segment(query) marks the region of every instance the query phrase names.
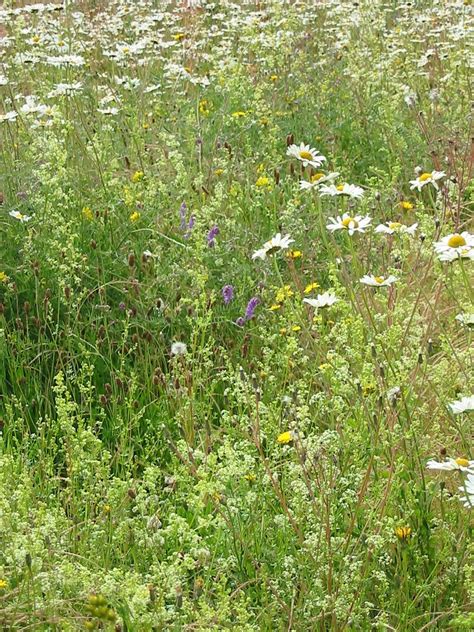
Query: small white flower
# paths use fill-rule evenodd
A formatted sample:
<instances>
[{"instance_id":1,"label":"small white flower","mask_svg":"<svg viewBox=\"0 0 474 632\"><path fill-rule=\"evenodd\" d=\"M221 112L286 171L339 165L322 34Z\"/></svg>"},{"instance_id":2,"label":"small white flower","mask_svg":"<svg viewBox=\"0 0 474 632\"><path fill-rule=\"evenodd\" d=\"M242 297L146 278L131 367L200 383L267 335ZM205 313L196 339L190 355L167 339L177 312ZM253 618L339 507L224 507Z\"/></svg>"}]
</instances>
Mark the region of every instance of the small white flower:
<instances>
[{"instance_id":1,"label":"small white flower","mask_svg":"<svg viewBox=\"0 0 474 632\"><path fill-rule=\"evenodd\" d=\"M453 401L448 404L453 414L460 414L465 412L469 412L474 410L474 395L470 395L472 396L467 396L463 397L459 400Z\"/></svg>"},{"instance_id":2,"label":"small white flower","mask_svg":"<svg viewBox=\"0 0 474 632\"><path fill-rule=\"evenodd\" d=\"M5 115L0 115L0 122L9 122L13 121L18 117L18 113L15 111L11 111L4 114Z\"/></svg>"},{"instance_id":3,"label":"small white flower","mask_svg":"<svg viewBox=\"0 0 474 632\"><path fill-rule=\"evenodd\" d=\"M173 356L177 356L186 354L187 350L187 347L185 343L179 342L173 342L171 346L171 353Z\"/></svg>"},{"instance_id":4,"label":"small white flower","mask_svg":"<svg viewBox=\"0 0 474 632\"><path fill-rule=\"evenodd\" d=\"M321 184L326 182L330 182L336 178L340 174L337 172L333 172L326 175L322 173L317 173L310 178L310 181L300 180L300 186L301 190L310 190L319 188Z\"/></svg>"},{"instance_id":5,"label":"small white flower","mask_svg":"<svg viewBox=\"0 0 474 632\"><path fill-rule=\"evenodd\" d=\"M469 327L473 327L474 325L474 313L461 313L459 314L454 318L464 326Z\"/></svg>"},{"instance_id":6,"label":"small white flower","mask_svg":"<svg viewBox=\"0 0 474 632\"><path fill-rule=\"evenodd\" d=\"M446 176L446 173L442 171L433 171L431 172L426 172L422 173L414 180L410 180L411 189L417 189L419 192L426 185L431 183L437 191L439 188L437 181Z\"/></svg>"},{"instance_id":7,"label":"small white flower","mask_svg":"<svg viewBox=\"0 0 474 632\"><path fill-rule=\"evenodd\" d=\"M464 232L451 234L446 236L439 241L434 243L433 247L440 261L453 261L460 258L474 259L474 235L471 235L469 232L465 231Z\"/></svg>"},{"instance_id":8,"label":"small white flower","mask_svg":"<svg viewBox=\"0 0 474 632\"><path fill-rule=\"evenodd\" d=\"M325 157L320 154L316 149L312 148L308 145L301 143L299 146L295 144L288 147L287 151L287 155L295 158L301 161L304 167L309 166L316 168L320 166L326 159Z\"/></svg>"},{"instance_id":9,"label":"small white flower","mask_svg":"<svg viewBox=\"0 0 474 632\"><path fill-rule=\"evenodd\" d=\"M150 250L146 250L144 251L143 252L143 256L147 258L151 258L155 256Z\"/></svg>"},{"instance_id":10,"label":"small white flower","mask_svg":"<svg viewBox=\"0 0 474 632\"><path fill-rule=\"evenodd\" d=\"M343 216L337 216L337 218L330 217L329 220L331 223L326 226L328 230L332 231L341 230L347 230L351 236L356 232L364 232L371 222L371 218L369 216L363 217L359 215L352 217L348 213L344 213Z\"/></svg>"},{"instance_id":11,"label":"small white flower","mask_svg":"<svg viewBox=\"0 0 474 632\"><path fill-rule=\"evenodd\" d=\"M470 508L474 507L474 473L470 472L468 473L464 481L464 485L459 487L459 490L465 493L467 495L461 498L462 503L463 501L464 506Z\"/></svg>"},{"instance_id":12,"label":"small white flower","mask_svg":"<svg viewBox=\"0 0 474 632\"><path fill-rule=\"evenodd\" d=\"M344 183L345 184L335 185L334 184L328 185L322 185L320 189L320 195L323 196L329 195L330 196L337 196L342 195L357 199L362 198L364 194L364 190L360 187L356 185L352 184Z\"/></svg>"},{"instance_id":13,"label":"small white flower","mask_svg":"<svg viewBox=\"0 0 474 632\"><path fill-rule=\"evenodd\" d=\"M396 400L400 394L401 390L399 386L395 386L393 387L387 391L387 397L390 402L392 402Z\"/></svg>"},{"instance_id":14,"label":"small white flower","mask_svg":"<svg viewBox=\"0 0 474 632\"><path fill-rule=\"evenodd\" d=\"M444 462L439 462L435 460L429 460L427 463L427 468L433 470L452 471L456 470L463 471L470 471L474 466L474 461L463 458L459 458L455 459L451 458L447 458Z\"/></svg>"},{"instance_id":15,"label":"small white flower","mask_svg":"<svg viewBox=\"0 0 474 632\"><path fill-rule=\"evenodd\" d=\"M359 281L364 284L375 287L386 287L391 285L398 280L395 276L391 275L386 278L382 276L364 275Z\"/></svg>"},{"instance_id":16,"label":"small white flower","mask_svg":"<svg viewBox=\"0 0 474 632\"><path fill-rule=\"evenodd\" d=\"M32 217L13 210L9 212L9 215L23 223L27 222L32 219Z\"/></svg>"},{"instance_id":17,"label":"small white flower","mask_svg":"<svg viewBox=\"0 0 474 632\"><path fill-rule=\"evenodd\" d=\"M321 308L331 306L339 300L335 295L328 293L330 292L325 292L325 293L317 295L316 299L308 298L304 298L303 301L313 307L317 308Z\"/></svg>"},{"instance_id":18,"label":"small white flower","mask_svg":"<svg viewBox=\"0 0 474 632\"><path fill-rule=\"evenodd\" d=\"M265 243L262 248L254 252L251 259L261 258L260 259L265 259L267 255L271 255L288 248L290 244L295 241L288 235L282 237L280 233L277 233L274 237Z\"/></svg>"},{"instance_id":19,"label":"small white flower","mask_svg":"<svg viewBox=\"0 0 474 632\"><path fill-rule=\"evenodd\" d=\"M387 222L384 224L380 224L375 228L375 232L378 233L390 234L391 235L395 233L406 234L413 236L417 229L419 223L415 223L410 226L407 226L398 222Z\"/></svg>"}]
</instances>

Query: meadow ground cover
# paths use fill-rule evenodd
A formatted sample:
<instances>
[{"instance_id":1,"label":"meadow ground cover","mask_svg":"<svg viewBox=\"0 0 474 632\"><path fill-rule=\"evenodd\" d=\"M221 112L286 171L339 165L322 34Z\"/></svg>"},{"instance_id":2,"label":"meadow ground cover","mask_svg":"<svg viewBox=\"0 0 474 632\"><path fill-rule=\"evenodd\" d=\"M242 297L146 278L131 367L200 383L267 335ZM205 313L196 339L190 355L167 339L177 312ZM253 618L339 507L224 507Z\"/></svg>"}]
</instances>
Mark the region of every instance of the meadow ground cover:
<instances>
[{"instance_id":1,"label":"meadow ground cover","mask_svg":"<svg viewBox=\"0 0 474 632\"><path fill-rule=\"evenodd\" d=\"M474 543L472 539L474 494L472 333L474 314L472 299L474 166L471 116L474 18L473 3L459 0L400 2L394 0L261 2L137 0L85 1L43 4L4 1L0 14L0 629L5 630L114 630L118 631L201 630L394 630L474 630Z\"/></svg>"}]
</instances>

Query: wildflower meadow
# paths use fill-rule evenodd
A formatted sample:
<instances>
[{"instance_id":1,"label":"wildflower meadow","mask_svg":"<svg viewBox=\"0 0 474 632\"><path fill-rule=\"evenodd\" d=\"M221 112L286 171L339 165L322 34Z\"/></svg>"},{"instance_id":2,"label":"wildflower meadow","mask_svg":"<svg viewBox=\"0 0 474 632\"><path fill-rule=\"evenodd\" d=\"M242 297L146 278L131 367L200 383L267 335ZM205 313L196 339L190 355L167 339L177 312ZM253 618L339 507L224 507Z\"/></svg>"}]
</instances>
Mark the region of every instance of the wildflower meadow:
<instances>
[{"instance_id":1,"label":"wildflower meadow","mask_svg":"<svg viewBox=\"0 0 474 632\"><path fill-rule=\"evenodd\" d=\"M0 630L153 632L470 631L474 629L473 269L474 265L474 131L472 113L474 54L474 4L469 0L239 0L68 0L43 3L3 0L0 20Z\"/></svg>"}]
</instances>

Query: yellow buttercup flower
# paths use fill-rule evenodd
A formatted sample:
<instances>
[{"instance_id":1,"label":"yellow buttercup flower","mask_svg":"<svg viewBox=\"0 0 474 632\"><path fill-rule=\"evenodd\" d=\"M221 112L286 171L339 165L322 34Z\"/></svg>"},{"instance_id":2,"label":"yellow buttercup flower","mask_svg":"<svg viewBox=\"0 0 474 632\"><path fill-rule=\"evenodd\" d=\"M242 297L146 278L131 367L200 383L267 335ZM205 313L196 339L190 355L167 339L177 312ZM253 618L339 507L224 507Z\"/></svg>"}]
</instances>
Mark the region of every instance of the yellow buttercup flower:
<instances>
[{"instance_id":1,"label":"yellow buttercup flower","mask_svg":"<svg viewBox=\"0 0 474 632\"><path fill-rule=\"evenodd\" d=\"M257 179L256 184L256 186L260 188L263 187L267 187L272 184L269 178L265 176L261 176Z\"/></svg>"},{"instance_id":2,"label":"yellow buttercup flower","mask_svg":"<svg viewBox=\"0 0 474 632\"><path fill-rule=\"evenodd\" d=\"M292 259L296 259L302 257L302 252L298 250L290 250L287 254L288 257Z\"/></svg>"},{"instance_id":3,"label":"yellow buttercup flower","mask_svg":"<svg viewBox=\"0 0 474 632\"><path fill-rule=\"evenodd\" d=\"M406 211L409 211L413 209L414 207L414 206L411 202L407 201L401 201L400 204L401 208Z\"/></svg>"},{"instance_id":4,"label":"yellow buttercup flower","mask_svg":"<svg viewBox=\"0 0 474 632\"><path fill-rule=\"evenodd\" d=\"M245 117L248 114L244 111L234 111L231 116L234 118L238 119L239 118Z\"/></svg>"},{"instance_id":5,"label":"yellow buttercup flower","mask_svg":"<svg viewBox=\"0 0 474 632\"><path fill-rule=\"evenodd\" d=\"M129 217L129 218L131 222L135 222L138 221L141 216L141 215L138 211L134 211Z\"/></svg>"},{"instance_id":6,"label":"yellow buttercup flower","mask_svg":"<svg viewBox=\"0 0 474 632\"><path fill-rule=\"evenodd\" d=\"M8 584L6 580L2 579L0 579L0 590L4 590L7 586Z\"/></svg>"},{"instance_id":7,"label":"yellow buttercup flower","mask_svg":"<svg viewBox=\"0 0 474 632\"><path fill-rule=\"evenodd\" d=\"M0 283L7 283L9 279L8 275L5 272L1 271L0 272Z\"/></svg>"}]
</instances>

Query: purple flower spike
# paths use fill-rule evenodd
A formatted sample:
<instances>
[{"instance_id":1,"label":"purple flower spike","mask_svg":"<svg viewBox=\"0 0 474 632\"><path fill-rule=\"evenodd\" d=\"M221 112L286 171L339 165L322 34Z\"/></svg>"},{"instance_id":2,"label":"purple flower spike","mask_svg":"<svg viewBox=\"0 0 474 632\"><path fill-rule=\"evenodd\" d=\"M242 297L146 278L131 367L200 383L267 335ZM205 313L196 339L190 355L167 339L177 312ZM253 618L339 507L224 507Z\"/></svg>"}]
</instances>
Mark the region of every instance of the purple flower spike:
<instances>
[{"instance_id":1,"label":"purple flower spike","mask_svg":"<svg viewBox=\"0 0 474 632\"><path fill-rule=\"evenodd\" d=\"M226 305L228 305L232 300L234 295L234 291L233 286L229 285L225 285L222 289L222 294L225 306Z\"/></svg>"},{"instance_id":2,"label":"purple flower spike","mask_svg":"<svg viewBox=\"0 0 474 632\"><path fill-rule=\"evenodd\" d=\"M219 233L219 229L217 225L214 225L210 230L208 233L207 238L208 245L211 249L214 245L215 238Z\"/></svg>"},{"instance_id":3,"label":"purple flower spike","mask_svg":"<svg viewBox=\"0 0 474 632\"><path fill-rule=\"evenodd\" d=\"M191 215L189 221L187 225L187 229L188 229L184 236L185 239L188 239L190 237L192 229L193 229L195 221L195 215Z\"/></svg>"},{"instance_id":4,"label":"purple flower spike","mask_svg":"<svg viewBox=\"0 0 474 632\"><path fill-rule=\"evenodd\" d=\"M254 315L255 310L259 303L260 303L260 299L258 297L254 297L252 298L251 298L247 305L244 318L246 322L247 321L250 320Z\"/></svg>"},{"instance_id":5,"label":"purple flower spike","mask_svg":"<svg viewBox=\"0 0 474 632\"><path fill-rule=\"evenodd\" d=\"M180 207L180 227L182 231L186 231L186 213L187 207L185 202L183 201Z\"/></svg>"}]
</instances>

